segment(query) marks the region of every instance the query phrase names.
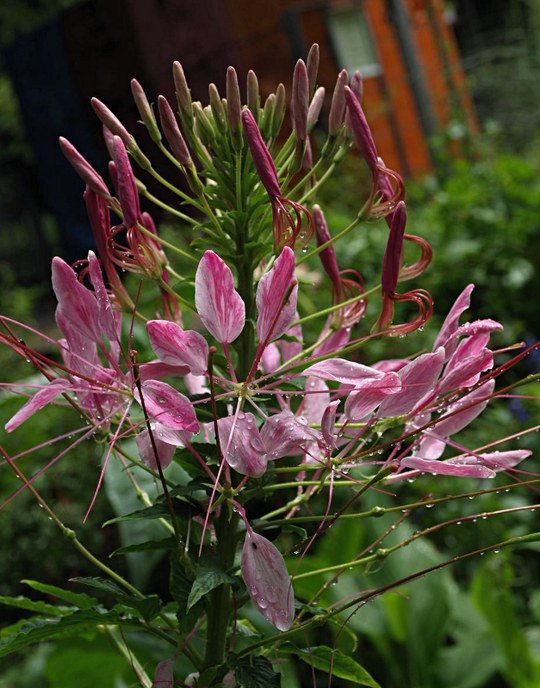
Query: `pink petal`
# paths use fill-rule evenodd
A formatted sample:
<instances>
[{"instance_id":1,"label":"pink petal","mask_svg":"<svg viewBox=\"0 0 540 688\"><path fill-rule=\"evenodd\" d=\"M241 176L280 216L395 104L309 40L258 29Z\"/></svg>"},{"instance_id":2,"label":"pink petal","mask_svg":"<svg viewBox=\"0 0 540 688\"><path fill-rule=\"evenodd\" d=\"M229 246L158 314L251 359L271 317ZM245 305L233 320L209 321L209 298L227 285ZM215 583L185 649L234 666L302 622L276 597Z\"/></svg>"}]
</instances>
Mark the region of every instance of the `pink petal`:
<instances>
[{"instance_id":1,"label":"pink petal","mask_svg":"<svg viewBox=\"0 0 540 688\"><path fill-rule=\"evenodd\" d=\"M267 459L265 450L255 418L252 413L239 413L234 424L234 416L229 416L218 420L218 425L220 437L220 442L223 452L228 447L226 458L228 464L237 472L252 477L260 477L267 469Z\"/></svg>"},{"instance_id":2,"label":"pink petal","mask_svg":"<svg viewBox=\"0 0 540 688\"><path fill-rule=\"evenodd\" d=\"M511 468L527 458L532 454L532 450L509 450L507 451L496 451L480 454L481 459L484 464L495 471L504 470Z\"/></svg>"},{"instance_id":3,"label":"pink petal","mask_svg":"<svg viewBox=\"0 0 540 688\"><path fill-rule=\"evenodd\" d=\"M340 402L337 400L330 403L324 413L321 422L321 432L325 443L330 450L336 446L335 431L335 424L337 408Z\"/></svg>"},{"instance_id":4,"label":"pink petal","mask_svg":"<svg viewBox=\"0 0 540 688\"><path fill-rule=\"evenodd\" d=\"M142 460L150 469L157 470L158 467L153 445L151 440L149 431L146 428L137 435L136 440L137 446ZM161 468L165 469L171 462L175 452L175 446L167 443L160 439L157 432L153 432L154 445L159 457Z\"/></svg>"},{"instance_id":5,"label":"pink petal","mask_svg":"<svg viewBox=\"0 0 540 688\"><path fill-rule=\"evenodd\" d=\"M330 396L328 387L324 381L314 377L308 377L306 381L305 390L306 391L302 408L302 414L310 424L319 424L330 401Z\"/></svg>"},{"instance_id":6,"label":"pink petal","mask_svg":"<svg viewBox=\"0 0 540 688\"><path fill-rule=\"evenodd\" d=\"M241 562L241 572L247 587L248 593L262 615L280 631L287 631L292 625L294 618L294 598L292 586L283 557L279 551L272 543L262 536L248 530L244 543Z\"/></svg>"},{"instance_id":7,"label":"pink petal","mask_svg":"<svg viewBox=\"0 0 540 688\"><path fill-rule=\"evenodd\" d=\"M261 366L262 370L266 373L273 373L279 366L281 361L280 350L276 343L271 343L265 348L261 358Z\"/></svg>"},{"instance_id":8,"label":"pink petal","mask_svg":"<svg viewBox=\"0 0 540 688\"><path fill-rule=\"evenodd\" d=\"M120 313L114 311L105 285L99 261L93 251L89 251L88 256L88 262L90 278L94 290L97 307L99 324L102 331L110 342L116 342L119 337L119 332L121 317Z\"/></svg>"},{"instance_id":9,"label":"pink petal","mask_svg":"<svg viewBox=\"0 0 540 688\"><path fill-rule=\"evenodd\" d=\"M199 426L194 410L189 399L166 383L154 380L147 380L142 383L142 388L144 403L148 416L169 428L198 432ZM136 388L133 395L137 401L141 403L139 392Z\"/></svg>"},{"instance_id":10,"label":"pink petal","mask_svg":"<svg viewBox=\"0 0 540 688\"><path fill-rule=\"evenodd\" d=\"M355 390L349 394L345 404L345 415L352 421L361 421L369 414L389 395L395 394L401 392L401 382L397 373L390 372L379 378L365 380L355 387Z\"/></svg>"},{"instance_id":11,"label":"pink petal","mask_svg":"<svg viewBox=\"0 0 540 688\"><path fill-rule=\"evenodd\" d=\"M31 416L52 401L60 394L70 389L71 383L66 378L57 378L51 382L45 387L41 389L21 407L5 425L6 432L11 432L19 426Z\"/></svg>"},{"instance_id":12,"label":"pink petal","mask_svg":"<svg viewBox=\"0 0 540 688\"><path fill-rule=\"evenodd\" d=\"M481 464L473 464L443 461L428 460L413 456L401 460L401 466L434 474L449 475L459 477L492 478L496 475L494 471Z\"/></svg>"},{"instance_id":13,"label":"pink petal","mask_svg":"<svg viewBox=\"0 0 540 688\"><path fill-rule=\"evenodd\" d=\"M209 388L206 384L206 377L189 373L185 375L184 381L187 389L190 395L196 395L209 393Z\"/></svg>"},{"instance_id":14,"label":"pink petal","mask_svg":"<svg viewBox=\"0 0 540 688\"><path fill-rule=\"evenodd\" d=\"M314 350L313 355L315 358L341 349L346 345L350 338L351 327L343 327L333 331L332 334L327 338ZM327 334L333 320L333 316L329 316L321 332L319 339L323 338Z\"/></svg>"},{"instance_id":15,"label":"pink petal","mask_svg":"<svg viewBox=\"0 0 540 688\"><path fill-rule=\"evenodd\" d=\"M447 316L434 343L433 350L435 351L441 346L445 347L447 357L448 359L457 345L457 341L448 347L449 340L459 327L459 319L462 313L470 307L470 296L474 288L474 284L469 284L458 297Z\"/></svg>"},{"instance_id":16,"label":"pink petal","mask_svg":"<svg viewBox=\"0 0 540 688\"><path fill-rule=\"evenodd\" d=\"M344 359L334 358L319 362L305 369L302 374L308 376L318 377L322 379L335 381L350 385L358 386L363 381L367 379L382 379L385 374L371 367Z\"/></svg>"},{"instance_id":17,"label":"pink petal","mask_svg":"<svg viewBox=\"0 0 540 688\"><path fill-rule=\"evenodd\" d=\"M257 288L256 301L259 315L257 322L257 336L260 343L267 343L278 338L287 331L296 318L297 282L294 275L295 261L294 253L290 247L285 246L275 262L271 270L262 277Z\"/></svg>"},{"instance_id":18,"label":"pink petal","mask_svg":"<svg viewBox=\"0 0 540 688\"><path fill-rule=\"evenodd\" d=\"M207 330L220 342L229 343L235 340L243 330L245 319L245 308L243 300L234 288L232 272L220 257L212 251L206 251L199 264L195 279L195 302L197 311Z\"/></svg>"},{"instance_id":19,"label":"pink petal","mask_svg":"<svg viewBox=\"0 0 540 688\"><path fill-rule=\"evenodd\" d=\"M275 459L286 456L299 454L308 442L320 439L320 433L308 427L306 418L296 416L289 411L284 411L270 417L265 423L261 431L261 438L269 459Z\"/></svg>"},{"instance_id":20,"label":"pink petal","mask_svg":"<svg viewBox=\"0 0 540 688\"><path fill-rule=\"evenodd\" d=\"M302 340L303 342L302 328L300 324L298 324L286 330L286 335L298 341L288 341L285 339L280 340L279 345L281 352L283 362L285 362L299 354L303 349ZM298 320L300 315L296 312L293 320Z\"/></svg>"},{"instance_id":21,"label":"pink petal","mask_svg":"<svg viewBox=\"0 0 540 688\"><path fill-rule=\"evenodd\" d=\"M495 384L494 379L489 381L462 397L455 403L448 406L442 420L434 426L436 434L442 437L447 437L461 430L471 423L485 408L493 391ZM446 415L453 413L455 414L445 418ZM459 411L462 407L463 411Z\"/></svg>"},{"instance_id":22,"label":"pink petal","mask_svg":"<svg viewBox=\"0 0 540 688\"><path fill-rule=\"evenodd\" d=\"M169 660L164 660L157 665L152 686L152 688L174 688L174 678L173 671L175 663L175 659L167 659Z\"/></svg>"},{"instance_id":23,"label":"pink petal","mask_svg":"<svg viewBox=\"0 0 540 688\"><path fill-rule=\"evenodd\" d=\"M152 380L156 379L160 380L165 377L183 376L189 374L189 367L186 365L171 365L163 363L160 361L154 361L139 365L139 374L141 381Z\"/></svg>"},{"instance_id":24,"label":"pink petal","mask_svg":"<svg viewBox=\"0 0 540 688\"><path fill-rule=\"evenodd\" d=\"M475 355L456 362L452 370L448 371L449 365L438 387L438 392L442 393L453 390L474 385L479 379L481 373L493 367L493 353L488 349L484 348Z\"/></svg>"},{"instance_id":25,"label":"pink petal","mask_svg":"<svg viewBox=\"0 0 540 688\"><path fill-rule=\"evenodd\" d=\"M101 342L101 335L97 302L94 294L79 282L72 268L59 257L54 257L52 263L52 286L58 301L56 313L57 321L68 340L73 331L77 332L80 336L93 342Z\"/></svg>"},{"instance_id":26,"label":"pink petal","mask_svg":"<svg viewBox=\"0 0 540 688\"><path fill-rule=\"evenodd\" d=\"M379 416L384 417L402 415L410 412L419 400L423 397L432 389L440 374L444 363L445 351L441 346L435 353L423 354L400 369L398 373L401 380L402 388L400 392L383 401L379 410Z\"/></svg>"},{"instance_id":27,"label":"pink petal","mask_svg":"<svg viewBox=\"0 0 540 688\"><path fill-rule=\"evenodd\" d=\"M120 137L115 135L113 138L113 155L118 177L118 194L124 218L124 224L128 227L136 226L137 222L141 220L138 191L130 161L127 153L125 144Z\"/></svg>"},{"instance_id":28,"label":"pink petal","mask_svg":"<svg viewBox=\"0 0 540 688\"><path fill-rule=\"evenodd\" d=\"M151 347L158 358L164 363L171 365L187 365L191 373L201 375L206 372L208 359L208 344L202 335L197 332L189 330L184 330L176 323L166 320L150 320L146 325Z\"/></svg>"}]
</instances>

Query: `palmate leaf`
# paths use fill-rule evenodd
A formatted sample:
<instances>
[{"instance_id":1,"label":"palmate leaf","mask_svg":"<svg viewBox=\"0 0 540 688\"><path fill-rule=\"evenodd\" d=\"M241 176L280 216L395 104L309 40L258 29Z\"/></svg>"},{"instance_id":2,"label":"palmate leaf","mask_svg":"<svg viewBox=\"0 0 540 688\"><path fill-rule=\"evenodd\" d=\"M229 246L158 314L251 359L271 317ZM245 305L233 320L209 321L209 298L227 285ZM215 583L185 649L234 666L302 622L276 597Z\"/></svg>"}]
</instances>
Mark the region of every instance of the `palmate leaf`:
<instances>
[{"instance_id":1,"label":"palmate leaf","mask_svg":"<svg viewBox=\"0 0 540 688\"><path fill-rule=\"evenodd\" d=\"M71 614L54 618L33 617L25 621L22 625L18 624L3 631L0 641L0 658L30 645L50 639L85 634L99 626L106 624L120 625L124 628L141 628L137 622L116 610L109 611L87 610L78 610Z\"/></svg>"},{"instance_id":2,"label":"palmate leaf","mask_svg":"<svg viewBox=\"0 0 540 688\"><path fill-rule=\"evenodd\" d=\"M357 685L365 686L369 688L381 688L372 676L359 664L353 659L339 650L335 650L327 646L320 646L299 649L292 646L284 646L280 649L280 653L292 654L313 667L337 677L347 680Z\"/></svg>"}]
</instances>

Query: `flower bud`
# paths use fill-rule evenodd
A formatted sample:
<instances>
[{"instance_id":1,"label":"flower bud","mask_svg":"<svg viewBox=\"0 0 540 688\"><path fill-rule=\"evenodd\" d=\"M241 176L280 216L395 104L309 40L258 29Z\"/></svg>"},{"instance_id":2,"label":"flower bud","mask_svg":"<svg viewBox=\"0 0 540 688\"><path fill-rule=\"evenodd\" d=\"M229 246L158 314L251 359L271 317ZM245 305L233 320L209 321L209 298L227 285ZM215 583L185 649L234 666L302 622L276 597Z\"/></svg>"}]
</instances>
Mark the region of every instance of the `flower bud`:
<instances>
[{"instance_id":1,"label":"flower bud","mask_svg":"<svg viewBox=\"0 0 540 688\"><path fill-rule=\"evenodd\" d=\"M314 92L316 84L319 65L320 52L318 43L314 43L311 47L308 54L306 62L307 68L308 79L309 87L309 93L312 94Z\"/></svg>"},{"instance_id":2,"label":"flower bud","mask_svg":"<svg viewBox=\"0 0 540 688\"><path fill-rule=\"evenodd\" d=\"M139 113L148 131L151 138L155 143L159 143L161 140L161 133L158 127L152 108L149 103L145 93L141 85L136 79L132 79L131 84L131 89L133 98Z\"/></svg>"},{"instance_id":3,"label":"flower bud","mask_svg":"<svg viewBox=\"0 0 540 688\"><path fill-rule=\"evenodd\" d=\"M226 89L227 111L229 123L231 130L238 130L241 125L241 108L242 110L240 93L236 71L231 65L227 70L226 79Z\"/></svg>"},{"instance_id":4,"label":"flower bud","mask_svg":"<svg viewBox=\"0 0 540 688\"><path fill-rule=\"evenodd\" d=\"M317 122L323 103L324 103L325 91L324 87L319 87L316 91L311 102L308 110L307 121L307 130L309 134Z\"/></svg>"},{"instance_id":5,"label":"flower bud","mask_svg":"<svg viewBox=\"0 0 540 688\"><path fill-rule=\"evenodd\" d=\"M88 186L98 195L106 199L110 198L110 193L103 179L97 172L67 139L60 137L59 142L62 152L84 182Z\"/></svg>"},{"instance_id":6,"label":"flower bud","mask_svg":"<svg viewBox=\"0 0 540 688\"><path fill-rule=\"evenodd\" d=\"M305 64L302 60L298 60L295 66L293 77L291 104L291 116L293 129L298 140L305 141L307 137L307 120L309 101L309 90L307 69Z\"/></svg>"},{"instance_id":7,"label":"flower bud","mask_svg":"<svg viewBox=\"0 0 540 688\"><path fill-rule=\"evenodd\" d=\"M125 147L129 150L133 148L135 144L134 139L116 116L107 106L95 97L91 99L91 104L100 121L114 134L120 137L124 143Z\"/></svg>"},{"instance_id":8,"label":"flower bud","mask_svg":"<svg viewBox=\"0 0 540 688\"><path fill-rule=\"evenodd\" d=\"M193 115L191 94L189 89L181 63L176 60L173 64L173 77L175 86L177 101L180 109L183 114L186 121L190 123L193 119Z\"/></svg>"},{"instance_id":9,"label":"flower bud","mask_svg":"<svg viewBox=\"0 0 540 688\"><path fill-rule=\"evenodd\" d=\"M191 166L191 157L188 148L178 125L175 115L166 98L160 95L158 98L158 105L161 123L165 136L173 154L180 164L184 166Z\"/></svg>"},{"instance_id":10,"label":"flower bud","mask_svg":"<svg viewBox=\"0 0 540 688\"><path fill-rule=\"evenodd\" d=\"M260 104L259 86L257 76L253 70L249 70L247 76L247 106L252 113L256 121L258 120Z\"/></svg>"},{"instance_id":11,"label":"flower bud","mask_svg":"<svg viewBox=\"0 0 540 688\"><path fill-rule=\"evenodd\" d=\"M334 88L328 121L329 132L331 136L336 136L343 122L346 107L345 92L345 87L348 81L348 74L344 68L339 74Z\"/></svg>"}]
</instances>

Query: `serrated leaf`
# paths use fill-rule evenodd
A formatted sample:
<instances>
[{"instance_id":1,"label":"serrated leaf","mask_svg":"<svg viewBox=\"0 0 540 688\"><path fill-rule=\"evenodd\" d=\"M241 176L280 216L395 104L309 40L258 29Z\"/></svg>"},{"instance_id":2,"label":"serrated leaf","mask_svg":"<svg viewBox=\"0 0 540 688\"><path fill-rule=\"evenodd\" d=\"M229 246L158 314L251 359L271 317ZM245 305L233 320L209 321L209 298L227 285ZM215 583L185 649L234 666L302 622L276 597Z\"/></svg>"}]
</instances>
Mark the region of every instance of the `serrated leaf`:
<instances>
[{"instance_id":1,"label":"serrated leaf","mask_svg":"<svg viewBox=\"0 0 540 688\"><path fill-rule=\"evenodd\" d=\"M196 569L196 577L192 585L187 602L187 610L194 606L206 594L220 585L226 583L233 583L235 579L227 573L223 568L221 562L217 557L211 556L202 558Z\"/></svg>"},{"instance_id":2,"label":"serrated leaf","mask_svg":"<svg viewBox=\"0 0 540 688\"><path fill-rule=\"evenodd\" d=\"M12 634L8 635L3 635L0 641L0 658L32 644L53 638L64 637L72 635L79 635L104 624L112 624L138 628L140 626L129 619L124 618L118 611L101 612L93 610L78 610L72 614L54 619L45 619L41 617L34 617L29 619Z\"/></svg>"},{"instance_id":3,"label":"serrated leaf","mask_svg":"<svg viewBox=\"0 0 540 688\"><path fill-rule=\"evenodd\" d=\"M239 688L280 688L281 684L281 675L273 670L272 664L266 657L260 656L238 657L231 655L228 660L229 666L235 670L235 677Z\"/></svg>"},{"instance_id":4,"label":"serrated leaf","mask_svg":"<svg viewBox=\"0 0 540 688\"><path fill-rule=\"evenodd\" d=\"M318 646L311 648L306 648L300 649L289 646L281 648L280 653L293 654L311 666L337 677L350 681L357 685L366 686L369 688L381 688L379 684L373 678L364 668L353 659L339 650L334 650L327 646Z\"/></svg>"},{"instance_id":5,"label":"serrated leaf","mask_svg":"<svg viewBox=\"0 0 540 688\"><path fill-rule=\"evenodd\" d=\"M178 552L172 552L170 559L170 584L169 589L172 596L178 604L177 617L181 631L189 631L202 613L202 603L194 605L189 611L187 605L193 581L186 573L184 566L179 556Z\"/></svg>"},{"instance_id":6,"label":"serrated leaf","mask_svg":"<svg viewBox=\"0 0 540 688\"><path fill-rule=\"evenodd\" d=\"M63 607L50 604L43 601L35 601L21 595L16 597L4 596L0 596L0 603L13 607L26 610L31 611L50 616L57 616L72 613L78 609L78 607Z\"/></svg>"},{"instance_id":7,"label":"serrated leaf","mask_svg":"<svg viewBox=\"0 0 540 688\"><path fill-rule=\"evenodd\" d=\"M20 581L33 589L39 592L56 597L81 609L91 609L99 605L99 600L91 596L84 593L78 593L63 589L56 586L42 583L41 582L28 579Z\"/></svg>"}]
</instances>

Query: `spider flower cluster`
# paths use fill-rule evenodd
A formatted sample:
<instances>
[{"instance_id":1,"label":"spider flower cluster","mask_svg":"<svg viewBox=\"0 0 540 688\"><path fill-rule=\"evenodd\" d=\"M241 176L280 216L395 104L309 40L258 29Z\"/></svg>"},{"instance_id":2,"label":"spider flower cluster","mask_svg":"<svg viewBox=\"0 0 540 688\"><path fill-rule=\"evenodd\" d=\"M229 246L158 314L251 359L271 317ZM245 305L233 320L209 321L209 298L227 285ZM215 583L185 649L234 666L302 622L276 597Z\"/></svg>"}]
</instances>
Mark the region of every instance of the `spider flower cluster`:
<instances>
[{"instance_id":1,"label":"spider flower cluster","mask_svg":"<svg viewBox=\"0 0 540 688\"><path fill-rule=\"evenodd\" d=\"M201 553L218 555L227 575L240 572L245 586L222 579L193 608L193 629L207 618L206 666L223 662L225 646L234 642L234 620L250 596L260 614L281 632L295 624L294 588L282 553L269 539L272 520L320 507L317 496L327 486L329 512L333 481L347 479L353 492L369 482L395 484L424 472L486 479L521 462L530 452L469 450L452 439L482 412L494 395L497 370L488 340L503 325L490 319L463 322L474 285L466 286L433 339L433 349L411 357L369 361L369 343L373 338L402 336L424 327L434 309L429 293L422 288L400 289L400 283L418 278L432 259L428 241L407 232L403 181L379 157L362 106L361 75L340 72L329 103L326 139L314 133L326 100L323 87L317 87L318 49L314 46L306 63L299 61L295 67L288 125L286 92L282 84L262 102L255 73L248 72L244 106L234 68L227 71L225 98L210 84L208 105L193 101L181 64L173 64L177 101L174 107L160 95L156 115L138 81L132 81L132 93L149 138L170 168L169 178L156 170L138 138L99 100L92 100L111 159L109 185L69 142L61 139L62 150L86 185L84 194L97 249L72 269L60 258L53 259L53 287L57 299L56 322L64 337L56 342L59 356L47 356L25 345L15 323L3 317L2 341L34 364L45 380L37 388L16 387L29 398L5 426L10 433L49 403L71 406L85 420L84 435L108 441L105 463L113 454L158 476L165 492L176 489L167 478L168 467L178 456L195 486L183 485L176 499L189 505L193 529L174 528L183 552L184 573L191 582ZM349 150L365 159L369 194L349 228L330 227L318 202L318 191ZM381 281L367 290L356 263L369 257L353 257L346 268L340 267L334 243L369 220L369 231L387 233L386 251L379 258ZM305 312L301 293L313 291L308 274L321 266L323 275L317 299L321 312ZM148 210L153 204L175 221L176 240L162 239ZM280 491L284 470L295 477L297 486ZM158 199L147 180L164 185L168 200ZM143 321L145 332L133 350L133 328ZM138 456L130 456L122 446L135 437ZM215 607L229 623L217 623ZM268 511L261 519L261 497Z\"/></svg>"}]
</instances>

